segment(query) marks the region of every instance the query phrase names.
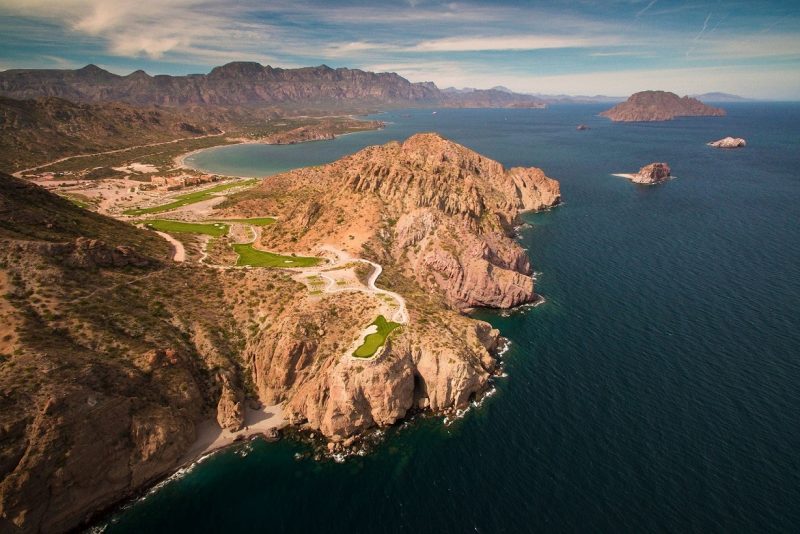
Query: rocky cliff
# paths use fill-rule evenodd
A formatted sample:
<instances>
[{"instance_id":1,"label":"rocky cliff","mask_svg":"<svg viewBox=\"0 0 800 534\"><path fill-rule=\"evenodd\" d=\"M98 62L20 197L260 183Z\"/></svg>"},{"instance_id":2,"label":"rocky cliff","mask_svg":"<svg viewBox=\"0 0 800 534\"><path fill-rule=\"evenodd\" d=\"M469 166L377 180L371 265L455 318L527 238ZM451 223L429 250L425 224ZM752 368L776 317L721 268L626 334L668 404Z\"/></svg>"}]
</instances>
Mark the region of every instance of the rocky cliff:
<instances>
[{"instance_id":1,"label":"rocky cliff","mask_svg":"<svg viewBox=\"0 0 800 534\"><path fill-rule=\"evenodd\" d=\"M434 105L453 107L483 107L542 106L542 101L534 97L492 90L462 96L442 93L433 83L412 83L394 73L376 73L344 68L333 69L325 66L290 69L275 68L250 62L233 62L213 69L210 73L184 76L150 75L140 70L125 76L116 75L92 65L76 70L9 70L0 72L0 95L20 99L53 96L79 102L96 102L119 101L136 105L190 106L274 106L282 108L325 109L351 109L369 107L427 106Z\"/></svg>"},{"instance_id":2,"label":"rocky cliff","mask_svg":"<svg viewBox=\"0 0 800 534\"><path fill-rule=\"evenodd\" d=\"M722 109L711 107L694 98L686 96L680 97L673 93L662 91L643 91L631 95L627 100L599 114L616 122L664 121L671 120L676 117L691 116L724 116L726 112Z\"/></svg>"}]
</instances>

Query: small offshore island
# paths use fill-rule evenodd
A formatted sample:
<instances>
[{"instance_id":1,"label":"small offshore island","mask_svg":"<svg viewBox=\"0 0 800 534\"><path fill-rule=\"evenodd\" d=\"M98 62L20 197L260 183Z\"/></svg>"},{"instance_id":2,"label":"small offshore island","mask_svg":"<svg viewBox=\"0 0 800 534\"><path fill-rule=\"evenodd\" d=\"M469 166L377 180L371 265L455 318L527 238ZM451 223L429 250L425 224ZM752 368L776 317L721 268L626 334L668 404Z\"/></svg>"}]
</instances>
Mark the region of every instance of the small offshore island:
<instances>
[{"instance_id":1,"label":"small offshore island","mask_svg":"<svg viewBox=\"0 0 800 534\"><path fill-rule=\"evenodd\" d=\"M672 178L670 166L666 163L655 162L643 167L636 173L630 174L622 173L613 175L626 178L635 183L645 185L653 185L661 183Z\"/></svg>"},{"instance_id":2,"label":"small offshore island","mask_svg":"<svg viewBox=\"0 0 800 534\"><path fill-rule=\"evenodd\" d=\"M600 113L601 116L606 117L615 122L646 122L667 121L679 117L702 116L723 116L727 113L722 109L709 106L698 100L687 96L681 97L673 93L665 91L643 91L631 95L626 101L619 104L610 109Z\"/></svg>"}]
</instances>

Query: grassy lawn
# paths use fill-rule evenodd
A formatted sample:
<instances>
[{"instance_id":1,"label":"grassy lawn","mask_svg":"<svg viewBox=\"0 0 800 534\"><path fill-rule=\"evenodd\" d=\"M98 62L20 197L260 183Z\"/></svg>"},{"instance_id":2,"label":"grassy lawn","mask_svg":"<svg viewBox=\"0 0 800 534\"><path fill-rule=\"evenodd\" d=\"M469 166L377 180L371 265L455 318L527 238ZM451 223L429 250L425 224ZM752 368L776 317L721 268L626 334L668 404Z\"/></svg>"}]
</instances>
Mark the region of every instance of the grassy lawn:
<instances>
[{"instance_id":1,"label":"grassy lawn","mask_svg":"<svg viewBox=\"0 0 800 534\"><path fill-rule=\"evenodd\" d=\"M372 357L376 353L379 348L383 346L387 338L393 330L402 325L399 323L388 321L383 315L379 315L371 325L377 326L377 332L367 335L362 345L357 348L353 354L355 357L364 358Z\"/></svg>"},{"instance_id":2,"label":"grassy lawn","mask_svg":"<svg viewBox=\"0 0 800 534\"><path fill-rule=\"evenodd\" d=\"M307 267L317 265L323 259L314 257L288 256L258 250L253 248L252 244L233 244L233 249L239 256L236 265L243 266L270 267Z\"/></svg>"},{"instance_id":3,"label":"grassy lawn","mask_svg":"<svg viewBox=\"0 0 800 534\"><path fill-rule=\"evenodd\" d=\"M267 226L275 223L276 219L269 217L258 217L254 218L234 219L221 219L218 221L225 223L240 223L249 224L255 226Z\"/></svg>"},{"instance_id":4,"label":"grassy lawn","mask_svg":"<svg viewBox=\"0 0 800 534\"><path fill-rule=\"evenodd\" d=\"M148 220L143 222L146 226L159 231L167 232L197 234L203 234L215 237L220 237L226 235L229 229L229 225L222 223L192 223L179 221L163 220Z\"/></svg>"},{"instance_id":5,"label":"grassy lawn","mask_svg":"<svg viewBox=\"0 0 800 534\"><path fill-rule=\"evenodd\" d=\"M140 215L165 212L184 206L206 200L213 197L214 193L222 192L235 187L248 186L255 184L259 180L255 179L251 179L230 183L222 184L206 189L189 193L176 197L174 201L164 205L147 208L142 208L130 209L123 212L126 215Z\"/></svg>"}]
</instances>

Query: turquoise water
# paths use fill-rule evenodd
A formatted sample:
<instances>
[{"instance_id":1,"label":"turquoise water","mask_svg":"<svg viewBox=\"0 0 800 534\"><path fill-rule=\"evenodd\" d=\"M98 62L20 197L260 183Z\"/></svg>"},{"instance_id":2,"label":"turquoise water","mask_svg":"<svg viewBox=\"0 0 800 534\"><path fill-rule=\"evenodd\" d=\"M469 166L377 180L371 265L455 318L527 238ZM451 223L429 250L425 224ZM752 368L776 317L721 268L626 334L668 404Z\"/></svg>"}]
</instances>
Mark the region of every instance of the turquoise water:
<instances>
[{"instance_id":1,"label":"turquoise water","mask_svg":"<svg viewBox=\"0 0 800 534\"><path fill-rule=\"evenodd\" d=\"M333 142L287 147L227 147L251 169L263 175L291 161L320 163L362 146L433 129L508 165L536 165L561 182L565 206L527 218L534 225L520 237L532 258L546 304L510 314L480 313L513 341L504 361L508 376L497 381L496 394L450 427L431 417L388 432L387 439L370 455L340 464L293 459L303 444L256 442L223 452L114 516L106 532L533 532L792 532L800 525L800 160L800 106L792 104L727 104L728 118L683 120L623 126L595 117L601 106L566 106L540 110L478 110L406 111L380 115L391 123L386 130L345 137ZM610 174L633 171L652 161L668 161L678 178L656 187L638 186ZM727 135L746 137L748 148L721 152L703 144ZM587 132L574 130L580 122L593 127Z\"/></svg>"}]
</instances>

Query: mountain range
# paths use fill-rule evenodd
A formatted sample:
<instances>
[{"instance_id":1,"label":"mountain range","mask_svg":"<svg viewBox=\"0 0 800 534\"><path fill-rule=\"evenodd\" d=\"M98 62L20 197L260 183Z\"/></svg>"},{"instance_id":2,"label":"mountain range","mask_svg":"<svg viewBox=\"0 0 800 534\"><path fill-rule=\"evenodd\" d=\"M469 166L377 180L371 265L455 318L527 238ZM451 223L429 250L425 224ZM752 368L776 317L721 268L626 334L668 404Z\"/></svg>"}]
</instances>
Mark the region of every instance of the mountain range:
<instances>
[{"instance_id":1,"label":"mountain range","mask_svg":"<svg viewBox=\"0 0 800 534\"><path fill-rule=\"evenodd\" d=\"M395 73L377 73L345 68L334 69L325 65L292 69L275 68L252 62L234 62L212 69L210 73L180 76L160 75L152 76L141 70L121 77L91 64L76 70L27 70L17 69L0 72L0 95L17 99L27 99L46 96L86 103L116 101L136 105L189 106L237 106L241 105L314 108L335 110L359 108L424 106L429 107L544 107L544 103L538 98L497 89L471 91L463 94L441 91L433 82L413 83Z\"/></svg>"}]
</instances>

